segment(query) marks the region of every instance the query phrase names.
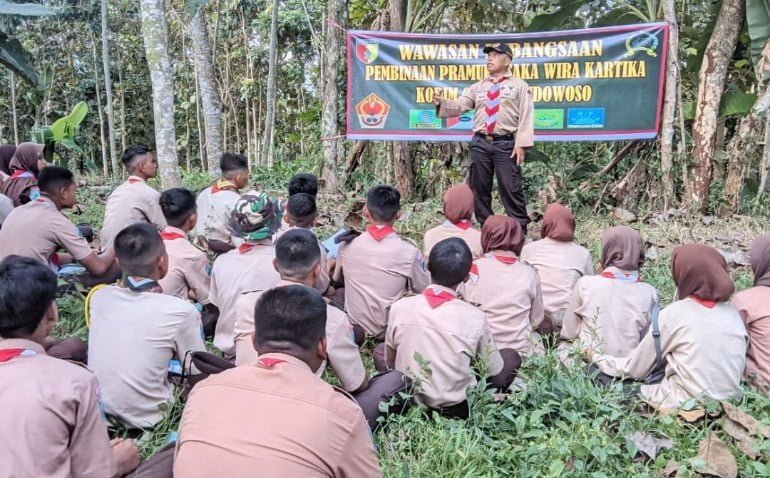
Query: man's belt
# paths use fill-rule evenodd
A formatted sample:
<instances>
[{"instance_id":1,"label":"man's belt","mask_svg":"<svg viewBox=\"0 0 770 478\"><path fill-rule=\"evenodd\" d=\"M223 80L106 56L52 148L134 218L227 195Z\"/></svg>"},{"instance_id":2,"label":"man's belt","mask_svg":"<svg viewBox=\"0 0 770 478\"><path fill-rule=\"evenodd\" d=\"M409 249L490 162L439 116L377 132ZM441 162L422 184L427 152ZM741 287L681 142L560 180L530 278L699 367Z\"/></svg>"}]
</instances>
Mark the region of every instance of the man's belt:
<instances>
[{"instance_id":1,"label":"man's belt","mask_svg":"<svg viewBox=\"0 0 770 478\"><path fill-rule=\"evenodd\" d=\"M484 139L489 142L502 141L508 141L515 139L514 133L510 133L501 135L490 135L484 134L480 132L477 132L476 135Z\"/></svg>"}]
</instances>

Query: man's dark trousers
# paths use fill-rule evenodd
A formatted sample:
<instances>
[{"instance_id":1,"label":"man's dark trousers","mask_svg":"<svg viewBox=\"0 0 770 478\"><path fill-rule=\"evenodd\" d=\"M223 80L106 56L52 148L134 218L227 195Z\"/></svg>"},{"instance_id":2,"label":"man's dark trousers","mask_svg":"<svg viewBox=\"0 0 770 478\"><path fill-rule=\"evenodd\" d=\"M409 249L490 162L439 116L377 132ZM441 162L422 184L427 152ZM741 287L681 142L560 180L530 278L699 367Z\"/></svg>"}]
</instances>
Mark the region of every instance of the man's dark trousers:
<instances>
[{"instance_id":1,"label":"man's dark trousers","mask_svg":"<svg viewBox=\"0 0 770 478\"><path fill-rule=\"evenodd\" d=\"M478 221L483 224L487 217L493 214L491 193L493 182L493 175L496 175L501 199L507 215L517 220L522 226L525 234L530 221L527 211L520 166L516 165L516 159L511 157L515 144L513 135L489 137L476 133L471 140L471 162L469 184L474 193L475 199L475 214Z\"/></svg>"}]
</instances>

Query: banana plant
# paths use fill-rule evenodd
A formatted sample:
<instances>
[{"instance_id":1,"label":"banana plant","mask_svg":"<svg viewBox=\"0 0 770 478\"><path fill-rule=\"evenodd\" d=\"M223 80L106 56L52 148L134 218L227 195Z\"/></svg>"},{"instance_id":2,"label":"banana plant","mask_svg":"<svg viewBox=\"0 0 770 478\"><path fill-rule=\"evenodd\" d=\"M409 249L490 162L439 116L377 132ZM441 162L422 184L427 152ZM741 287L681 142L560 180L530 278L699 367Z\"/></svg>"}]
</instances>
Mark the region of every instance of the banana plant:
<instances>
[{"instance_id":1,"label":"banana plant","mask_svg":"<svg viewBox=\"0 0 770 478\"><path fill-rule=\"evenodd\" d=\"M52 162L56 144L60 144L68 149L75 151L81 154L85 154L81 147L75 143L75 138L79 130L80 125L88 113L89 109L87 102L79 102L69 114L56 120L53 124L34 128L32 134L32 140L40 144L44 144L44 156L47 162Z\"/></svg>"},{"instance_id":2,"label":"banana plant","mask_svg":"<svg viewBox=\"0 0 770 478\"><path fill-rule=\"evenodd\" d=\"M37 73L30 63L28 53L17 39L9 37L6 33L0 30L0 64L11 70L23 80L35 88L39 89L43 87L42 83ZM42 5L33 3L14 3L7 0L0 0L0 16L12 15L29 16L45 16L54 15L56 12Z\"/></svg>"}]
</instances>

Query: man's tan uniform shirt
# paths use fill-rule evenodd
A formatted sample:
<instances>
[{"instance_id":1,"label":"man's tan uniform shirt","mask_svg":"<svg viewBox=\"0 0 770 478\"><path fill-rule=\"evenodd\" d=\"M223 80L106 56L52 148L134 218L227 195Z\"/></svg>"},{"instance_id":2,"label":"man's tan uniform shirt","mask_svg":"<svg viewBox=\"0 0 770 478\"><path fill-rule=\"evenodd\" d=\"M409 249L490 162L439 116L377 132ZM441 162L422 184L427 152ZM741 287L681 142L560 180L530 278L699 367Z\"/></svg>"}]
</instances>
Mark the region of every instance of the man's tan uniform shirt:
<instances>
[{"instance_id":1,"label":"man's tan uniform shirt","mask_svg":"<svg viewBox=\"0 0 770 478\"><path fill-rule=\"evenodd\" d=\"M0 456L0 476L6 477L87 478L105 478L114 475L117 471L107 433L107 428L99 407L100 390L95 377L85 368L63 360L47 356L42 346L32 341L21 339L0 339L0 352L10 349L26 349L22 355L0 363Z\"/></svg>"},{"instance_id":2,"label":"man's tan uniform shirt","mask_svg":"<svg viewBox=\"0 0 770 478\"><path fill-rule=\"evenodd\" d=\"M485 314L494 340L499 349L511 348L524 356L543 351L542 339L535 331L544 318L542 298L538 276L533 268L519 260L514 263L506 263L501 260L515 260L515 255L508 251L492 251L475 261L470 274L470 280L465 283L465 295L470 302L478 305Z\"/></svg>"},{"instance_id":3,"label":"man's tan uniform shirt","mask_svg":"<svg viewBox=\"0 0 770 478\"><path fill-rule=\"evenodd\" d=\"M530 147L534 145L534 128L533 113L534 107L528 84L523 80L513 77L511 73L507 72L504 79L500 84L500 106L493 135L515 134L515 147ZM443 100L438 108L438 117L443 118L459 116L470 110L475 109L473 121L473 133L486 134L486 124L484 110L488 91L493 83L490 76L464 89L460 97L455 100Z\"/></svg>"},{"instance_id":4,"label":"man's tan uniform shirt","mask_svg":"<svg viewBox=\"0 0 770 478\"><path fill-rule=\"evenodd\" d=\"M316 377L307 364L291 355L270 353L260 357L269 366L261 363L233 368L212 376L196 385L189 397L182 417L174 464L174 477L179 478L194 478L258 476L295 478L316 477L346 477L365 478L382 476L366 420L359 406L348 396Z\"/></svg>"},{"instance_id":5,"label":"man's tan uniform shirt","mask_svg":"<svg viewBox=\"0 0 770 478\"><path fill-rule=\"evenodd\" d=\"M361 358L358 347L355 342L352 327L345 312L334 306L327 304L326 336L327 340L327 358L334 372L340 380L343 390L354 391L359 388L366 378L366 371ZM248 365L256 363L259 357L258 353L254 347L254 309L259 298L265 291L260 290L241 294L236 303L235 345L236 353L236 365ZM280 287L298 284L296 282L281 280L274 287ZM325 364L317 370L319 376L323 373Z\"/></svg>"},{"instance_id":6,"label":"man's tan uniform shirt","mask_svg":"<svg viewBox=\"0 0 770 478\"><path fill-rule=\"evenodd\" d=\"M235 355L235 334L234 330L236 318L236 302L240 295L248 291L269 289L279 282L280 277L273 265L275 254L273 243L269 239L261 242L246 252L240 252L238 248L218 257L214 262L212 270L210 293L209 297L211 303L218 307L220 314L215 328L214 344L218 349L228 355Z\"/></svg>"},{"instance_id":7,"label":"man's tan uniform shirt","mask_svg":"<svg viewBox=\"0 0 770 478\"><path fill-rule=\"evenodd\" d=\"M387 324L387 308L404 293L410 291L421 292L429 284L429 275L422 255L415 245L393 232L378 242L369 232L364 232L348 244L341 247L335 275L339 278L340 269L345 279L345 306L352 323L360 325L368 335L383 338Z\"/></svg>"},{"instance_id":8,"label":"man's tan uniform shirt","mask_svg":"<svg viewBox=\"0 0 770 478\"><path fill-rule=\"evenodd\" d=\"M232 243L231 235L228 228L228 224L233 208L241 196L238 192L228 189L220 190L213 192L212 187L208 187L201 192L197 198L197 206L198 218L195 229L195 235L202 236L207 239L214 239L226 243Z\"/></svg>"},{"instance_id":9,"label":"man's tan uniform shirt","mask_svg":"<svg viewBox=\"0 0 770 478\"><path fill-rule=\"evenodd\" d=\"M391 306L388 328L385 343L385 360L397 370L417 381L416 399L420 403L433 408L454 406L466 400L466 390L477 382L472 365L478 361L484 362L490 375L499 374L503 367L502 358L492 339L489 327L482 311L468 303L456 298L443 303L433 309L424 295L420 294L400 299ZM432 283L429 288L438 293L444 292L456 297L456 293L450 289Z\"/></svg>"},{"instance_id":10,"label":"man's tan uniform shirt","mask_svg":"<svg viewBox=\"0 0 770 478\"><path fill-rule=\"evenodd\" d=\"M442 225L437 226L429 230L425 233L423 241L424 245L423 253L426 260L429 256L432 249L437 243L445 239L456 237L462 239L468 246L471 251L473 259L477 259L483 255L483 250L481 246L481 235L480 231L472 227L465 229L460 228L449 221L445 221Z\"/></svg>"},{"instance_id":11,"label":"man's tan uniform shirt","mask_svg":"<svg viewBox=\"0 0 770 478\"><path fill-rule=\"evenodd\" d=\"M165 406L173 396L173 388L168 379L168 363L173 357L184 363L188 352L205 351L200 315L192 304L173 296L149 292L135 292L126 288L109 285L95 292L90 300L90 313L91 321L88 344L88 366L96 374L103 391L102 397L105 412L116 417L127 426L135 428L145 428L154 426L163 418Z\"/></svg>"},{"instance_id":12,"label":"man's tan uniform shirt","mask_svg":"<svg viewBox=\"0 0 770 478\"><path fill-rule=\"evenodd\" d=\"M197 248L188 240L187 235L183 230L169 226L164 231L164 242L168 256L168 271L165 277L159 281L164 293L187 300L191 298L191 292L197 302L203 305L209 304L210 276L210 266L208 258L204 252Z\"/></svg>"},{"instance_id":13,"label":"man's tan uniform shirt","mask_svg":"<svg viewBox=\"0 0 770 478\"><path fill-rule=\"evenodd\" d=\"M561 327L565 310L569 303L575 285L582 276L594 274L593 260L588 250L573 242L558 241L550 238L546 238L527 244L522 248L521 259L532 266L537 272L540 279L545 316L550 318L555 326Z\"/></svg>"},{"instance_id":14,"label":"man's tan uniform shirt","mask_svg":"<svg viewBox=\"0 0 770 478\"><path fill-rule=\"evenodd\" d=\"M155 225L161 231L168 225L159 203L160 193L151 187L142 179L135 176L130 176L127 181L120 185L111 193L106 202L104 220L100 235L102 250L113 248L113 242L118 233L128 226L137 223L147 223Z\"/></svg>"},{"instance_id":15,"label":"man's tan uniform shirt","mask_svg":"<svg viewBox=\"0 0 770 478\"><path fill-rule=\"evenodd\" d=\"M749 338L745 375L755 374L767 384L770 384L770 287L764 286L758 286L738 293L733 297L731 303L739 312L747 330Z\"/></svg>"},{"instance_id":16,"label":"man's tan uniform shirt","mask_svg":"<svg viewBox=\"0 0 770 478\"><path fill-rule=\"evenodd\" d=\"M665 377L661 383L653 385L642 385L641 394L649 403L661 408L677 408L689 399L704 396L717 400L741 397L740 383L746 361L747 336L745 328L737 310L728 303L719 303L710 309L688 298L674 303L660 312L660 342L663 356L666 360ZM651 329L627 358L603 355L596 358L596 363L604 373L614 376L626 376L639 380L646 378L655 367L656 361L654 342Z\"/></svg>"}]
</instances>

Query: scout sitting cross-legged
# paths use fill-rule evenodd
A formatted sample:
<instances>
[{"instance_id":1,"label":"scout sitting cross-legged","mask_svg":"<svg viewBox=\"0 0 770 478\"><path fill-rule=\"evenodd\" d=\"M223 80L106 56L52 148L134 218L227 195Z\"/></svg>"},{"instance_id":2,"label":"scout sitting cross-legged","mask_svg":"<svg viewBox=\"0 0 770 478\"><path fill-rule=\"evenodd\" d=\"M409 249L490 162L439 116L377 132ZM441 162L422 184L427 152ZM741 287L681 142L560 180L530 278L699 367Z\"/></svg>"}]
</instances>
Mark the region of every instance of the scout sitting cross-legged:
<instances>
[{"instance_id":1,"label":"scout sitting cross-legged","mask_svg":"<svg viewBox=\"0 0 770 478\"><path fill-rule=\"evenodd\" d=\"M243 155L231 153L223 153L220 159L220 168L223 176L211 186L203 190L197 197L198 216L195 228L195 233L210 250L218 254L226 252L234 248L228 224L233 207L240 197L239 191L247 186L249 177L248 159Z\"/></svg>"},{"instance_id":2,"label":"scout sitting cross-legged","mask_svg":"<svg viewBox=\"0 0 770 478\"><path fill-rule=\"evenodd\" d=\"M188 240L188 234L194 227L197 217L197 209L195 197L191 191L183 188L173 188L162 193L160 200L161 207L169 226L161 232L169 259L167 274L159 282L165 294L176 296L185 300L192 299L203 306L202 317L206 336L212 335L218 313L217 308L210 304L209 297L211 269L207 255Z\"/></svg>"},{"instance_id":3,"label":"scout sitting cross-legged","mask_svg":"<svg viewBox=\"0 0 770 478\"><path fill-rule=\"evenodd\" d=\"M131 146L124 151L122 161L126 170L129 174L128 179L111 193L106 202L103 226L100 233L101 242L103 250L111 248L116 235L126 227L136 223L147 223L152 224L159 230L164 229L167 225L159 203L160 193L147 184L147 180L156 177L158 166L155 156L143 146Z\"/></svg>"},{"instance_id":4,"label":"scout sitting cross-legged","mask_svg":"<svg viewBox=\"0 0 770 478\"><path fill-rule=\"evenodd\" d=\"M167 272L168 260L163 241L155 227L148 224L135 224L122 230L115 239L115 251L125 274L119 285L108 285L92 294L89 306L91 320L89 334L88 366L94 371L101 385L105 412L118 420L122 426L131 429L148 429L156 425L163 417L164 409L173 397L173 388L168 378L169 360L177 359L186 367L188 352L205 351L200 315L192 304L177 297L163 294L158 282Z\"/></svg>"},{"instance_id":5,"label":"scout sitting cross-legged","mask_svg":"<svg viewBox=\"0 0 770 478\"><path fill-rule=\"evenodd\" d=\"M485 363L493 385L502 391L510 386L521 363L520 355L510 348L499 352L494 342L483 311L457 297L457 289L467 277L472 265L472 254L466 243L460 238L450 238L441 241L432 248L428 262L432 283L420 294L400 299L391 306L385 344L385 359L389 367L402 372L416 382L416 401L426 406L436 409L449 416L464 418L468 417L467 388L477 382L471 366L480 360ZM423 370L421 363L428 363L429 370Z\"/></svg>"},{"instance_id":6,"label":"scout sitting cross-legged","mask_svg":"<svg viewBox=\"0 0 770 478\"><path fill-rule=\"evenodd\" d=\"M424 237L424 256L429 256L431 248L441 240L451 237L459 237L467 243L475 260L483 254L481 246L480 231L474 228L472 222L474 207L474 197L473 192L467 184L462 183L449 188L445 193L443 199L443 210L446 222L427 231Z\"/></svg>"},{"instance_id":7,"label":"scout sitting cross-legged","mask_svg":"<svg viewBox=\"0 0 770 478\"><path fill-rule=\"evenodd\" d=\"M56 323L58 314L55 299L57 291L57 276L45 266L30 258L11 256L0 262L0 376L0 402L2 406L2 425L0 429L0 476L67 478L72 477L121 477L139 464L138 448L129 440L114 440L111 445L99 405L99 386L94 375L85 368L47 355L42 346Z\"/></svg>"},{"instance_id":8,"label":"scout sitting cross-legged","mask_svg":"<svg viewBox=\"0 0 770 478\"><path fill-rule=\"evenodd\" d=\"M320 294L312 288L301 285L287 285L266 291L258 300L254 312L254 346L262 354L255 364L236 367L211 376L197 384L190 394L181 421L173 474L176 478L260 476L271 477L346 477L367 478L381 476L377 457L365 418L357 404L343 392L337 391L314 374L327 358L326 318L328 308Z\"/></svg>"}]
</instances>

